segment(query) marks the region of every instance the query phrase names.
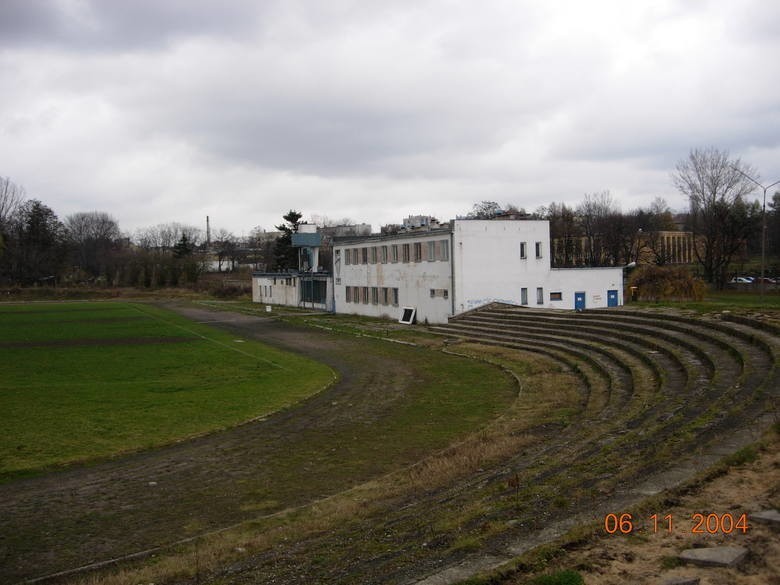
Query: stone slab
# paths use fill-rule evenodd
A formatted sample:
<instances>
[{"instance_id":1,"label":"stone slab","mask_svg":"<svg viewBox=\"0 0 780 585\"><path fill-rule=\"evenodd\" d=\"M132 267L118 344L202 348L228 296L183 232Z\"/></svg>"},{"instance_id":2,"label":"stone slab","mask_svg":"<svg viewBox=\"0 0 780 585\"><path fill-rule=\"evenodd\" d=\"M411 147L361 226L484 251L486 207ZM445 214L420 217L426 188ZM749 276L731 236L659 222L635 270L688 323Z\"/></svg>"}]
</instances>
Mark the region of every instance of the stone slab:
<instances>
[{"instance_id":1,"label":"stone slab","mask_svg":"<svg viewBox=\"0 0 780 585\"><path fill-rule=\"evenodd\" d=\"M700 577L672 577L661 582L661 585L700 585Z\"/></svg>"},{"instance_id":2,"label":"stone slab","mask_svg":"<svg viewBox=\"0 0 780 585\"><path fill-rule=\"evenodd\" d=\"M679 558L683 561L702 566L732 567L735 566L744 559L748 552L747 548L732 546L725 546L721 547L715 547L691 549L687 549L680 554Z\"/></svg>"},{"instance_id":3,"label":"stone slab","mask_svg":"<svg viewBox=\"0 0 780 585\"><path fill-rule=\"evenodd\" d=\"M780 512L773 509L761 511L750 515L749 516L750 519L771 524L776 526L780 526Z\"/></svg>"}]
</instances>

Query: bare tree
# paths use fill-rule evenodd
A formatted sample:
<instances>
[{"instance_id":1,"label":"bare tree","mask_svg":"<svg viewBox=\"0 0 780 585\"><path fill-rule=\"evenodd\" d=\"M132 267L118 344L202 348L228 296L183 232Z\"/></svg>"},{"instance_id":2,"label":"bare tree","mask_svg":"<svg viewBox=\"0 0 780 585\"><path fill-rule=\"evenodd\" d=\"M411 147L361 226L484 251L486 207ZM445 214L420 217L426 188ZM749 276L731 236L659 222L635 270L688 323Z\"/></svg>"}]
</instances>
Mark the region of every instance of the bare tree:
<instances>
[{"instance_id":1,"label":"bare tree","mask_svg":"<svg viewBox=\"0 0 780 585\"><path fill-rule=\"evenodd\" d=\"M111 262L112 252L120 239L121 233L117 221L107 213L95 211L91 212L80 212L67 216L64 223L67 240L71 249L74 264L93 277L108 276L108 267Z\"/></svg>"},{"instance_id":2,"label":"bare tree","mask_svg":"<svg viewBox=\"0 0 780 585\"><path fill-rule=\"evenodd\" d=\"M231 265L227 270L233 270L235 266L232 261L238 248L238 241L235 235L224 228L222 228L212 234L212 246L215 250L217 254L218 266L218 272L222 272L223 262L231 261Z\"/></svg>"},{"instance_id":3,"label":"bare tree","mask_svg":"<svg viewBox=\"0 0 780 585\"><path fill-rule=\"evenodd\" d=\"M536 210L532 217L549 221L552 252L552 264L556 267L569 267L577 264L582 232L577 220L574 209L563 203L553 203L546 207L541 207Z\"/></svg>"},{"instance_id":4,"label":"bare tree","mask_svg":"<svg viewBox=\"0 0 780 585\"><path fill-rule=\"evenodd\" d=\"M25 192L23 188L15 184L8 177L0 177L0 233L6 230L9 223L25 200Z\"/></svg>"},{"instance_id":5,"label":"bare tree","mask_svg":"<svg viewBox=\"0 0 780 585\"><path fill-rule=\"evenodd\" d=\"M672 251L664 242L663 232L673 231L677 230L672 213L666 201L660 197L656 197L647 209L641 209L637 211L639 219L639 227L642 231L641 238L637 243L635 261L639 261L640 247L650 251L653 263L659 266L663 266L671 262L673 256Z\"/></svg>"},{"instance_id":6,"label":"bare tree","mask_svg":"<svg viewBox=\"0 0 780 585\"><path fill-rule=\"evenodd\" d=\"M583 235L586 240L585 263L591 266L603 265L607 259L604 245L604 241L610 216L619 211L613 200L609 191L604 191L599 193L585 194L583 202L577 208L577 213L582 227Z\"/></svg>"},{"instance_id":7,"label":"bare tree","mask_svg":"<svg viewBox=\"0 0 780 585\"><path fill-rule=\"evenodd\" d=\"M729 159L729 152L711 148L691 150L688 157L679 161L672 176L675 185L679 191L688 197L690 206L690 223L696 242L694 249L697 260L702 267L706 280L721 288L725 285L729 263L742 246L756 225L757 217L755 206L748 203L745 198L756 188L744 175L759 176L755 169L737 159Z\"/></svg>"},{"instance_id":8,"label":"bare tree","mask_svg":"<svg viewBox=\"0 0 780 585\"><path fill-rule=\"evenodd\" d=\"M174 257L174 248L185 240L188 247L195 248L203 241L203 231L197 227L171 222L137 230L134 237L135 242L140 249L138 257L137 283L142 286L175 286L181 282L184 275L189 282L194 282L203 269L203 263L194 256L190 255L178 258Z\"/></svg>"},{"instance_id":9,"label":"bare tree","mask_svg":"<svg viewBox=\"0 0 780 585\"><path fill-rule=\"evenodd\" d=\"M171 251L184 235L193 246L199 246L203 239L201 229L197 227L178 223L179 222L169 222L137 230L134 238L138 246L147 249L155 249L161 251Z\"/></svg>"},{"instance_id":10,"label":"bare tree","mask_svg":"<svg viewBox=\"0 0 780 585\"><path fill-rule=\"evenodd\" d=\"M352 225L356 223L355 221L347 217L332 219L326 215L312 214L310 222L319 227L331 227Z\"/></svg>"},{"instance_id":11,"label":"bare tree","mask_svg":"<svg viewBox=\"0 0 780 585\"><path fill-rule=\"evenodd\" d=\"M502 212L501 208L497 202L493 201L482 201L482 202L474 204L471 212L467 214L467 218L472 219L491 219Z\"/></svg>"}]
</instances>

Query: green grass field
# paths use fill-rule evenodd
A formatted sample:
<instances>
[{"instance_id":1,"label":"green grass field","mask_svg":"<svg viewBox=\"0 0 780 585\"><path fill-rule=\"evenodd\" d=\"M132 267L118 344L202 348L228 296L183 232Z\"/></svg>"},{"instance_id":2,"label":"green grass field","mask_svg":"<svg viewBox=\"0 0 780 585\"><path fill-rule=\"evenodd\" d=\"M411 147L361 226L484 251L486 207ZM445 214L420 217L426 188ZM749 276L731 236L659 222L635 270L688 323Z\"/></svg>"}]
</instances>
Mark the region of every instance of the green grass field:
<instances>
[{"instance_id":1,"label":"green grass field","mask_svg":"<svg viewBox=\"0 0 780 585\"><path fill-rule=\"evenodd\" d=\"M136 450L144 449L230 426L284 407L322 389L335 375L327 366L201 325L151 305L118 302L0 304L0 402L0 482L63 464L97 460Z\"/></svg>"}]
</instances>

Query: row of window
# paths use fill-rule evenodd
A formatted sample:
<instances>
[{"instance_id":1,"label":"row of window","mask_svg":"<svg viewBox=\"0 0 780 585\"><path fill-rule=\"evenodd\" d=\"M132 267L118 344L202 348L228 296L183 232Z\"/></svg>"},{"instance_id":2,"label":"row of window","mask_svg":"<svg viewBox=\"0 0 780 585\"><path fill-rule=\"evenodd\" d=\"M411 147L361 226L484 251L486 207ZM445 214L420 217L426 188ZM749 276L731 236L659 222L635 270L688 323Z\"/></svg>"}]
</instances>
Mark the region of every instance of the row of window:
<instances>
[{"instance_id":1,"label":"row of window","mask_svg":"<svg viewBox=\"0 0 780 585\"><path fill-rule=\"evenodd\" d=\"M537 259L541 259L543 254L542 243L540 240L535 243L535 255ZM527 242L520 242L520 259L527 259Z\"/></svg>"},{"instance_id":2,"label":"row of window","mask_svg":"<svg viewBox=\"0 0 780 585\"><path fill-rule=\"evenodd\" d=\"M399 306L399 288L345 286L345 299L347 303L361 303L363 304L386 305Z\"/></svg>"},{"instance_id":3,"label":"row of window","mask_svg":"<svg viewBox=\"0 0 780 585\"><path fill-rule=\"evenodd\" d=\"M396 263L400 262L404 263L428 261L449 261L449 240L444 240L434 241L355 248L345 249L344 261L347 265L387 263ZM336 250L337 260L341 250Z\"/></svg>"},{"instance_id":4,"label":"row of window","mask_svg":"<svg viewBox=\"0 0 780 585\"><path fill-rule=\"evenodd\" d=\"M544 303L544 294L543 287L536 287L536 303L540 305ZM528 305L528 288L521 288L521 305ZM550 292L550 301L563 301L562 292Z\"/></svg>"},{"instance_id":5,"label":"row of window","mask_svg":"<svg viewBox=\"0 0 780 585\"><path fill-rule=\"evenodd\" d=\"M290 286L294 285L294 281L295 279L291 277L273 277L273 285L281 284L282 285Z\"/></svg>"}]
</instances>

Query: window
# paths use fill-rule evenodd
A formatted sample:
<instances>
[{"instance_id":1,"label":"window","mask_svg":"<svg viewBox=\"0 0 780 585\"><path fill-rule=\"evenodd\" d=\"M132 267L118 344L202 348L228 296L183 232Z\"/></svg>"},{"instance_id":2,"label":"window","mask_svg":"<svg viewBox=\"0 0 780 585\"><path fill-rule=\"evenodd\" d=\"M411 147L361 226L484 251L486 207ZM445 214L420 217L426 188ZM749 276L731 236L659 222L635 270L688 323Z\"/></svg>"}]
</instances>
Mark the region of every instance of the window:
<instances>
[{"instance_id":1,"label":"window","mask_svg":"<svg viewBox=\"0 0 780 585\"><path fill-rule=\"evenodd\" d=\"M440 259L443 261L449 261L449 240L440 240Z\"/></svg>"},{"instance_id":2,"label":"window","mask_svg":"<svg viewBox=\"0 0 780 585\"><path fill-rule=\"evenodd\" d=\"M392 288L392 305L394 306L398 306L399 304L399 289L397 288Z\"/></svg>"},{"instance_id":3,"label":"window","mask_svg":"<svg viewBox=\"0 0 780 585\"><path fill-rule=\"evenodd\" d=\"M403 244L402 247L402 262L405 263L409 263L410 261L410 245L408 244Z\"/></svg>"},{"instance_id":4,"label":"window","mask_svg":"<svg viewBox=\"0 0 780 585\"><path fill-rule=\"evenodd\" d=\"M543 292L543 288L541 287L537 287L537 304L543 304L544 302Z\"/></svg>"},{"instance_id":5,"label":"window","mask_svg":"<svg viewBox=\"0 0 780 585\"><path fill-rule=\"evenodd\" d=\"M381 248L380 261L384 264L388 262L388 247L386 246L382 246Z\"/></svg>"},{"instance_id":6,"label":"window","mask_svg":"<svg viewBox=\"0 0 780 585\"><path fill-rule=\"evenodd\" d=\"M367 264L368 262L368 249L369 248L365 247L361 249L361 263L363 264Z\"/></svg>"},{"instance_id":7,"label":"window","mask_svg":"<svg viewBox=\"0 0 780 585\"><path fill-rule=\"evenodd\" d=\"M551 292L550 295L550 301L562 301L562 292Z\"/></svg>"},{"instance_id":8,"label":"window","mask_svg":"<svg viewBox=\"0 0 780 585\"><path fill-rule=\"evenodd\" d=\"M436 257L435 250L436 246L436 242L432 241L428 241L427 246L428 250L427 261L435 261Z\"/></svg>"},{"instance_id":9,"label":"window","mask_svg":"<svg viewBox=\"0 0 780 585\"><path fill-rule=\"evenodd\" d=\"M430 289L430 298L435 298L436 296L436 289Z\"/></svg>"},{"instance_id":10,"label":"window","mask_svg":"<svg viewBox=\"0 0 780 585\"><path fill-rule=\"evenodd\" d=\"M526 259L527 257L527 243L525 242L521 242L520 245L520 258L522 259Z\"/></svg>"},{"instance_id":11,"label":"window","mask_svg":"<svg viewBox=\"0 0 780 585\"><path fill-rule=\"evenodd\" d=\"M379 303L379 291L378 287L372 287L371 290L371 303L375 305Z\"/></svg>"},{"instance_id":12,"label":"window","mask_svg":"<svg viewBox=\"0 0 780 585\"><path fill-rule=\"evenodd\" d=\"M387 287L383 287L381 288L380 297L380 301L382 305L388 305L389 300L388 289Z\"/></svg>"},{"instance_id":13,"label":"window","mask_svg":"<svg viewBox=\"0 0 780 585\"><path fill-rule=\"evenodd\" d=\"M526 288L521 288L521 305L528 305L528 289Z\"/></svg>"},{"instance_id":14,"label":"window","mask_svg":"<svg viewBox=\"0 0 780 585\"><path fill-rule=\"evenodd\" d=\"M542 242L536 242L535 245L535 250L536 258L538 259L542 258Z\"/></svg>"},{"instance_id":15,"label":"window","mask_svg":"<svg viewBox=\"0 0 780 585\"><path fill-rule=\"evenodd\" d=\"M377 262L377 246L376 248L375 246L370 248L370 263L372 264L376 264Z\"/></svg>"},{"instance_id":16,"label":"window","mask_svg":"<svg viewBox=\"0 0 780 585\"><path fill-rule=\"evenodd\" d=\"M351 264L351 250L346 248L344 257L345 259L345 265L347 265Z\"/></svg>"},{"instance_id":17,"label":"window","mask_svg":"<svg viewBox=\"0 0 780 585\"><path fill-rule=\"evenodd\" d=\"M369 288L367 287L362 287L362 300L363 304L368 304L369 300Z\"/></svg>"},{"instance_id":18,"label":"window","mask_svg":"<svg viewBox=\"0 0 780 585\"><path fill-rule=\"evenodd\" d=\"M352 302L352 287L347 286L345 292L345 300L348 304Z\"/></svg>"},{"instance_id":19,"label":"window","mask_svg":"<svg viewBox=\"0 0 780 585\"><path fill-rule=\"evenodd\" d=\"M448 289L443 289L443 297L444 299L448 299Z\"/></svg>"},{"instance_id":20,"label":"window","mask_svg":"<svg viewBox=\"0 0 780 585\"><path fill-rule=\"evenodd\" d=\"M398 245L391 245L391 262L393 263L397 263L399 259L398 250Z\"/></svg>"},{"instance_id":21,"label":"window","mask_svg":"<svg viewBox=\"0 0 780 585\"><path fill-rule=\"evenodd\" d=\"M423 261L422 260L422 243L417 242L419 243L414 243L414 261L415 263Z\"/></svg>"},{"instance_id":22,"label":"window","mask_svg":"<svg viewBox=\"0 0 780 585\"><path fill-rule=\"evenodd\" d=\"M352 250L352 264L356 265L360 263L359 254L359 249L356 248Z\"/></svg>"}]
</instances>

